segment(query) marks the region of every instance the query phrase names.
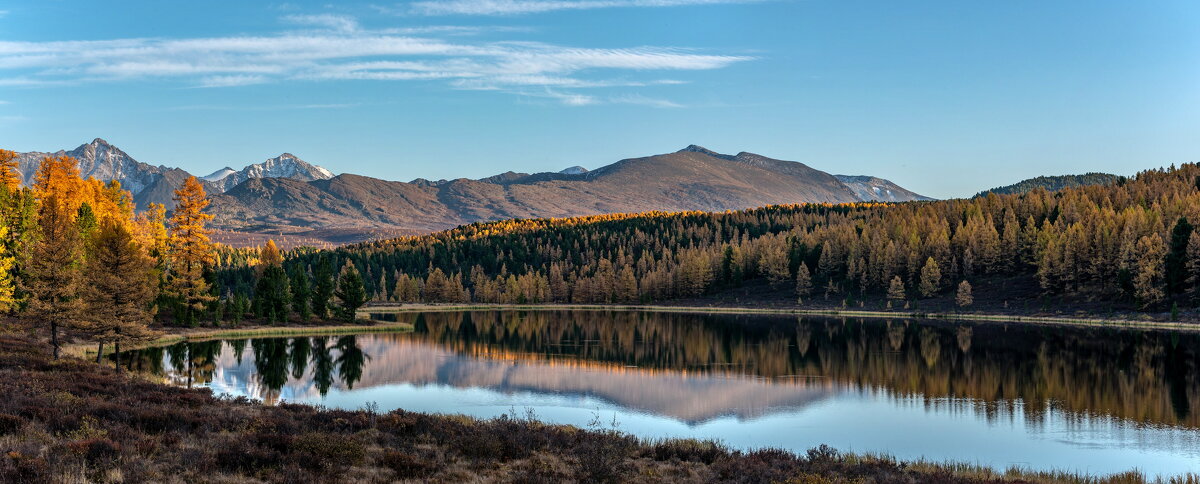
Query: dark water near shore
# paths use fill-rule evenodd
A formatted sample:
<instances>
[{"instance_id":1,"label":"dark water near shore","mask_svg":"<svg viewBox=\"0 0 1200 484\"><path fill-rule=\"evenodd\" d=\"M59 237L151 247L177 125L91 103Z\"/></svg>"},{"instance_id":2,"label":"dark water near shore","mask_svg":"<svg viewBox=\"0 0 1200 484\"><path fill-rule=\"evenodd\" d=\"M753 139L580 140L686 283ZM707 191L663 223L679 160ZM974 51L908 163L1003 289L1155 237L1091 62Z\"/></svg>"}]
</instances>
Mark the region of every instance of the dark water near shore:
<instances>
[{"instance_id":1,"label":"dark water near shore","mask_svg":"<svg viewBox=\"0 0 1200 484\"><path fill-rule=\"evenodd\" d=\"M292 338L266 338L186 343L134 352L125 364L180 385L205 386L219 393L354 409L375 401L381 408L490 417L514 412L552 422L610 427L647 437L690 437L720 440L735 448L778 447L799 451L824 443L845 451L883 453L906 459L952 460L991 465L1108 473L1137 468L1151 474L1200 470L1200 336L1192 334L934 321L588 311L479 312L375 315L379 319L412 321L414 333Z\"/></svg>"}]
</instances>

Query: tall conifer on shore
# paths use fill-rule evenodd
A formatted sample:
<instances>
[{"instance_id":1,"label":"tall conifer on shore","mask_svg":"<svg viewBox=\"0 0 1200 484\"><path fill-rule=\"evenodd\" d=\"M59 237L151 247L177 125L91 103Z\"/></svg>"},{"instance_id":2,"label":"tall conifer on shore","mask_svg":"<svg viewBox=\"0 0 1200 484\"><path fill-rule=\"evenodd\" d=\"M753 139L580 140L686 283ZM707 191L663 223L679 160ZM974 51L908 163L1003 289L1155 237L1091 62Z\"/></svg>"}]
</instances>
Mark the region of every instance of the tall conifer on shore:
<instances>
[{"instance_id":1,"label":"tall conifer on shore","mask_svg":"<svg viewBox=\"0 0 1200 484\"><path fill-rule=\"evenodd\" d=\"M210 284L205 277L205 272L213 262L213 248L205 225L213 216L203 212L210 202L200 182L194 177L189 177L175 193L176 206L172 214L169 238L170 261L167 282L169 292L176 302L176 321L186 325L195 323L198 315L214 297L210 293Z\"/></svg>"},{"instance_id":2,"label":"tall conifer on shore","mask_svg":"<svg viewBox=\"0 0 1200 484\"><path fill-rule=\"evenodd\" d=\"M35 325L48 329L54 357L58 359L60 352L59 332L63 328L75 328L81 326L83 303L78 296L80 289L79 234L72 220L72 214L56 194L51 193L41 200L39 214L40 230L22 281L22 288L28 295L25 317Z\"/></svg>"},{"instance_id":3,"label":"tall conifer on shore","mask_svg":"<svg viewBox=\"0 0 1200 484\"><path fill-rule=\"evenodd\" d=\"M107 343L113 344L115 353L119 355L121 344L149 341L157 337L157 333L147 327L153 319L149 309L157 288L153 260L137 242L129 227L121 221L107 217L99 223L91 245L90 256L84 267L84 283L82 292L86 310L86 330L99 345L97 359L103 354L103 346Z\"/></svg>"}]
</instances>

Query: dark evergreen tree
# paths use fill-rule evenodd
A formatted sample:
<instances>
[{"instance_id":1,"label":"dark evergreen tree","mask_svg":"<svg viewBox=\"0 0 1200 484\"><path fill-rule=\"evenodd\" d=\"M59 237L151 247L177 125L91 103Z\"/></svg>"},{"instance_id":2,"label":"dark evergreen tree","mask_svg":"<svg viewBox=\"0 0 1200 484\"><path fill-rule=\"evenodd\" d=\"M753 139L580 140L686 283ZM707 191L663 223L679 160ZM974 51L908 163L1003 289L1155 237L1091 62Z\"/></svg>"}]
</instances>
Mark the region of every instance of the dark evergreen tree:
<instances>
[{"instance_id":1,"label":"dark evergreen tree","mask_svg":"<svg viewBox=\"0 0 1200 484\"><path fill-rule=\"evenodd\" d=\"M307 271L301 266L298 265L293 267L291 278L291 289L292 305L293 311L297 313L301 320L308 320L312 313L311 306L312 293L311 282Z\"/></svg>"},{"instance_id":2,"label":"dark evergreen tree","mask_svg":"<svg viewBox=\"0 0 1200 484\"><path fill-rule=\"evenodd\" d=\"M1165 261L1166 279L1168 294L1182 293L1185 289L1188 276L1186 264L1188 243L1194 228L1184 216L1176 221L1171 233L1167 255Z\"/></svg>"},{"instance_id":3,"label":"dark evergreen tree","mask_svg":"<svg viewBox=\"0 0 1200 484\"><path fill-rule=\"evenodd\" d=\"M289 313L289 306L291 302L290 289L290 280L282 267L277 265L271 265L264 268L255 290L256 315L272 322L285 322Z\"/></svg>"},{"instance_id":4,"label":"dark evergreen tree","mask_svg":"<svg viewBox=\"0 0 1200 484\"><path fill-rule=\"evenodd\" d=\"M334 294L339 302L338 315L342 320L351 321L355 319L357 310L367 302L368 298L362 277L355 267L353 263L348 263L343 269L339 278L337 288Z\"/></svg>"},{"instance_id":5,"label":"dark evergreen tree","mask_svg":"<svg viewBox=\"0 0 1200 484\"><path fill-rule=\"evenodd\" d=\"M315 281L311 304L312 311L315 316L320 319L328 319L330 314L332 299L335 287L334 275L332 268L332 264L328 259L323 259L317 264L315 274Z\"/></svg>"}]
</instances>

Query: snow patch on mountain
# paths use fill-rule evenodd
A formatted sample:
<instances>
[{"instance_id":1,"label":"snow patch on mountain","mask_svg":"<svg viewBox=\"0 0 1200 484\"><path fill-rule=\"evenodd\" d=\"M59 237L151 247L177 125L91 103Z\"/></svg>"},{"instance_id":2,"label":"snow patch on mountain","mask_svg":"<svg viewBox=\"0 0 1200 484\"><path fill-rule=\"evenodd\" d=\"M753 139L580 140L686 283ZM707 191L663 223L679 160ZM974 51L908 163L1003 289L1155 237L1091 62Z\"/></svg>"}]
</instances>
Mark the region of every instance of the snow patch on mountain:
<instances>
[{"instance_id":1,"label":"snow patch on mountain","mask_svg":"<svg viewBox=\"0 0 1200 484\"><path fill-rule=\"evenodd\" d=\"M207 181L212 182L216 182L236 173L238 171L230 167L226 167L206 176L201 177L201 179Z\"/></svg>"},{"instance_id":2,"label":"snow patch on mountain","mask_svg":"<svg viewBox=\"0 0 1200 484\"><path fill-rule=\"evenodd\" d=\"M217 189L224 192L250 179L263 178L288 178L303 181L323 180L333 178L334 174L325 168L305 162L291 153L284 153L276 157L268 159L263 162L249 165L239 171L233 171L230 167L220 170L205 178Z\"/></svg>"}]
</instances>

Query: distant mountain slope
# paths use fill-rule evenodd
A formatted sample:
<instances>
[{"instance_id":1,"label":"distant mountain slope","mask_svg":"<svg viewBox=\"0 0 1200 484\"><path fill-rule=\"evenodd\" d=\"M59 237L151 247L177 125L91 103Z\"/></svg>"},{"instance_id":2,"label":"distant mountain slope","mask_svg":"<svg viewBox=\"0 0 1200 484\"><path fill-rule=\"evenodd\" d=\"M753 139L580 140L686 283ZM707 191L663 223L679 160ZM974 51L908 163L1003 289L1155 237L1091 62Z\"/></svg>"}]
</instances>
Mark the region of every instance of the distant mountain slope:
<instances>
[{"instance_id":1,"label":"distant mountain slope","mask_svg":"<svg viewBox=\"0 0 1200 484\"><path fill-rule=\"evenodd\" d=\"M1066 188L1091 185L1104 185L1114 183L1119 179L1124 178L1117 175L1093 172L1080 175L1042 176L1021 181L1015 184L995 188L981 192L975 196L982 196L988 193L1005 194L1017 194L1029 192L1037 188L1044 188L1050 191L1056 191Z\"/></svg>"},{"instance_id":2,"label":"distant mountain slope","mask_svg":"<svg viewBox=\"0 0 1200 484\"><path fill-rule=\"evenodd\" d=\"M163 203L158 197L158 187L165 180L172 180L178 175L170 173L173 169L161 166L153 166L139 162L123 151L101 138L97 138L70 151L62 150L53 153L45 152L34 152L18 153L18 171L24 184L29 185L33 183L35 174L43 159L49 156L70 156L79 160L81 175L85 177L94 177L105 181L118 180L122 186L133 194L138 208L145 208L146 204L152 202Z\"/></svg>"},{"instance_id":3,"label":"distant mountain slope","mask_svg":"<svg viewBox=\"0 0 1200 484\"><path fill-rule=\"evenodd\" d=\"M917 194L901 187L888 180L870 176L835 175L836 178L852 190L859 199L866 201L891 202L914 201L924 201L933 200L932 198Z\"/></svg>"},{"instance_id":4,"label":"distant mountain slope","mask_svg":"<svg viewBox=\"0 0 1200 484\"><path fill-rule=\"evenodd\" d=\"M303 238L344 242L353 237L425 233L474 222L514 218L559 217L625 212L702 210L725 211L775 204L818 202L841 203L871 200L900 201L928 199L880 178L835 176L801 163L775 159L747 152L727 156L693 145L673 153L627 159L590 171L576 165L558 172L522 173L510 171L480 179L389 181L353 174L337 175L288 153L238 170L227 167L201 178L214 201L208 209L215 217L212 225L223 233L302 234ZM190 174L182 169L143 164L100 138L70 151L20 154L21 175L28 184L46 155L67 155L79 158L83 175L106 180L117 179L134 194L139 210L154 202L173 208L172 194ZM254 238L231 236L231 240L250 240Z\"/></svg>"},{"instance_id":5,"label":"distant mountain slope","mask_svg":"<svg viewBox=\"0 0 1200 484\"><path fill-rule=\"evenodd\" d=\"M49 156L70 156L79 160L82 177L93 177L105 181L116 180L133 194L136 207L140 210L144 209L151 203L162 203L169 209L174 207L173 193L191 174L181 169L162 166L154 166L138 161L120 149L97 137L92 141L69 151L63 149L56 152L27 152L18 154L18 171L24 184L31 185L42 160ZM332 178L333 174L324 168L310 164L288 153L283 154L260 163L249 165L239 171L228 167L201 178L210 193L220 193L249 179L269 177L286 177L306 181Z\"/></svg>"},{"instance_id":6,"label":"distant mountain slope","mask_svg":"<svg viewBox=\"0 0 1200 484\"><path fill-rule=\"evenodd\" d=\"M308 233L317 228L341 229L369 227L422 233L474 222L513 218L558 217L623 212L700 210L721 211L773 204L815 202L840 203L882 199L871 192L871 199L857 195L856 190L832 175L797 162L778 160L751 153L724 155L694 145L673 153L624 160L595 170L529 174L509 172L477 180L465 179L431 181L420 179L405 183L347 174L306 183L282 178L248 180L215 199L211 209L219 226L229 229ZM887 196L887 201L923 200L928 199L876 177L855 177L851 184L873 183Z\"/></svg>"}]
</instances>

